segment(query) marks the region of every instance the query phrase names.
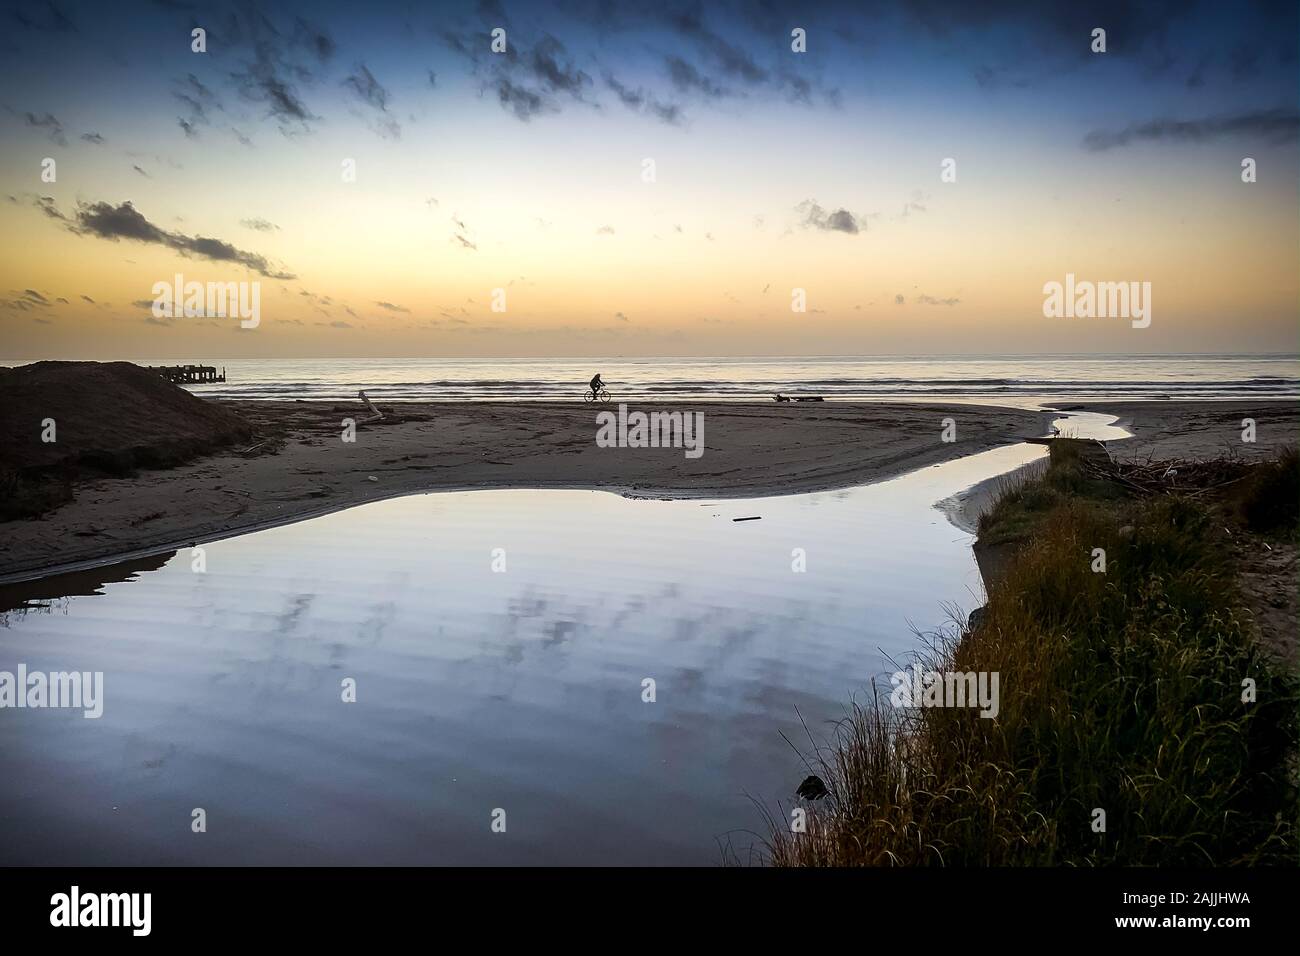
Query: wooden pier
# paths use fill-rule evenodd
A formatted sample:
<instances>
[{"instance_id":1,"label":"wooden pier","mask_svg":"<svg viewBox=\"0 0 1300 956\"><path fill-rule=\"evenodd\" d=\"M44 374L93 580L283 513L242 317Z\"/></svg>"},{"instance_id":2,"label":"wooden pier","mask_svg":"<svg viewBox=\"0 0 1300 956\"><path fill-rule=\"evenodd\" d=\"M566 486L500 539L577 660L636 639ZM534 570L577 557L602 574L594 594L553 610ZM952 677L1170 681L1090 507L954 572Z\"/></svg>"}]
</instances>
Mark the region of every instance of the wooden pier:
<instances>
[{"instance_id":1,"label":"wooden pier","mask_svg":"<svg viewBox=\"0 0 1300 956\"><path fill-rule=\"evenodd\" d=\"M217 367L195 365L152 367L149 369L174 384L191 384L221 382L226 382L226 371L223 366L218 373Z\"/></svg>"}]
</instances>

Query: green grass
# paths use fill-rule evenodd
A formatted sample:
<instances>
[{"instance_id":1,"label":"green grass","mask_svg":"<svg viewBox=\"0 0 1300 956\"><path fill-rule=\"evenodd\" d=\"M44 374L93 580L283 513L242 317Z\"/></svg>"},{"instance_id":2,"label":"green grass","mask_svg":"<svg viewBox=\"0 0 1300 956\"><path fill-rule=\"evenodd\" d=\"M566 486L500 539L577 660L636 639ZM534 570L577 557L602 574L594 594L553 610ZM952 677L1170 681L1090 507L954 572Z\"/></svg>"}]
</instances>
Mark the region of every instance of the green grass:
<instances>
[{"instance_id":1,"label":"green grass","mask_svg":"<svg viewBox=\"0 0 1300 956\"><path fill-rule=\"evenodd\" d=\"M807 833L791 833L788 816L770 815L766 854L775 865L1294 865L1297 858L1297 791L1289 764L1297 744L1298 686L1255 647L1235 589L1224 517L1204 501L1164 497L1130 500L1105 483L1086 478L1068 453L1055 458L1044 478L1005 496L981 525L981 534L1025 542L991 595L984 619L964 638L950 633L922 656L925 670L999 672L1001 709L994 720L957 708L895 709L885 690L855 708L813 760L831 795L810 807ZM1294 461L1279 467L1290 479L1260 474L1258 489L1240 493L1244 502L1297 494ZM1092 571L1094 547L1106 551L1106 573ZM1256 682L1256 702L1241 701L1246 677ZM1095 808L1106 811L1105 833L1092 828Z\"/></svg>"},{"instance_id":2,"label":"green grass","mask_svg":"<svg viewBox=\"0 0 1300 956\"><path fill-rule=\"evenodd\" d=\"M1070 502L1085 502L1106 505L1122 500L1123 492L1111 483L1086 476L1082 468L1078 446L1070 442L1058 440L1050 446L1050 467L1040 478L1012 488L1001 496L995 508L981 516L978 526L980 543L984 545L995 545L1024 540L1038 528L1046 515L1057 507Z\"/></svg>"}]
</instances>

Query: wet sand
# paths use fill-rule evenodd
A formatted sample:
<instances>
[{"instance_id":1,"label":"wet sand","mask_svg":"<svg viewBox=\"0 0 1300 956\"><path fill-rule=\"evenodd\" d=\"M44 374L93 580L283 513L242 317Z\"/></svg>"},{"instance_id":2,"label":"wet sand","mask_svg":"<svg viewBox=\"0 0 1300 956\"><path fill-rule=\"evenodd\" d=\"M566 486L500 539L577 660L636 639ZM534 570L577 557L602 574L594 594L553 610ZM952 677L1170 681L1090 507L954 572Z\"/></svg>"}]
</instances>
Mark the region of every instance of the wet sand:
<instances>
[{"instance_id":1,"label":"wet sand","mask_svg":"<svg viewBox=\"0 0 1300 956\"><path fill-rule=\"evenodd\" d=\"M1300 444L1300 403L1293 399L1238 399L1219 401L1177 401L1097 402L1063 405L1059 408L1103 412L1119 416L1115 424L1133 433L1133 439L1107 444L1113 455L1122 461L1137 458L1206 460L1227 456L1234 456L1252 460L1274 457L1283 446ZM1243 442L1243 419L1255 420L1255 442Z\"/></svg>"}]
</instances>

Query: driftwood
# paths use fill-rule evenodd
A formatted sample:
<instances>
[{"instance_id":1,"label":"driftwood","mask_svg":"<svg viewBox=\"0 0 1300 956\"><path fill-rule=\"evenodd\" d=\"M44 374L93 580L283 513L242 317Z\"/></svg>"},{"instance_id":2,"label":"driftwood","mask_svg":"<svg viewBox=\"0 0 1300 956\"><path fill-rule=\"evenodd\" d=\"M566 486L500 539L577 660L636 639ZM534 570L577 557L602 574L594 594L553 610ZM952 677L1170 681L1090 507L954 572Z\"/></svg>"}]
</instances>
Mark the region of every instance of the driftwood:
<instances>
[{"instance_id":1,"label":"driftwood","mask_svg":"<svg viewBox=\"0 0 1300 956\"><path fill-rule=\"evenodd\" d=\"M1153 460L1108 463L1086 459L1081 461L1082 471L1089 476L1112 481L1138 495L1144 496L1177 494L1188 497L1196 497L1213 493L1243 480L1249 476L1252 465L1239 459L1221 458L1203 461L1182 459Z\"/></svg>"},{"instance_id":2,"label":"driftwood","mask_svg":"<svg viewBox=\"0 0 1300 956\"><path fill-rule=\"evenodd\" d=\"M775 402L823 402L826 400L821 396L786 396L780 393L776 393L772 397Z\"/></svg>"},{"instance_id":3,"label":"driftwood","mask_svg":"<svg viewBox=\"0 0 1300 956\"><path fill-rule=\"evenodd\" d=\"M361 420L366 423L383 420L384 415L368 398L363 390L359 390L358 395L366 407L371 413L370 417Z\"/></svg>"}]
</instances>

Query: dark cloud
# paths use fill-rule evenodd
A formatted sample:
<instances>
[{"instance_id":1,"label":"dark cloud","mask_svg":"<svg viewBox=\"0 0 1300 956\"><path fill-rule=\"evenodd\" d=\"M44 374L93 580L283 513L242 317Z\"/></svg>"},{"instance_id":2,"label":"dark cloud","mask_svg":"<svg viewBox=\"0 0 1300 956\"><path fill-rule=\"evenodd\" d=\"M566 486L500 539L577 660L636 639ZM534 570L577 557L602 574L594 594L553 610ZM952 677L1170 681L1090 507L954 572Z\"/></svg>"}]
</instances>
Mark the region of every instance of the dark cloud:
<instances>
[{"instance_id":1,"label":"dark cloud","mask_svg":"<svg viewBox=\"0 0 1300 956\"><path fill-rule=\"evenodd\" d=\"M408 313L409 315L410 310L399 305L385 301L376 301L375 304L379 307L390 312L401 313Z\"/></svg>"},{"instance_id":2,"label":"dark cloud","mask_svg":"<svg viewBox=\"0 0 1300 956\"><path fill-rule=\"evenodd\" d=\"M190 122L208 125L210 121L209 111L222 109L221 102L214 92L198 79L193 73L188 73L185 78L176 81L177 86L172 92L172 97L188 108Z\"/></svg>"},{"instance_id":3,"label":"dark cloud","mask_svg":"<svg viewBox=\"0 0 1300 956\"><path fill-rule=\"evenodd\" d=\"M865 222L843 208L829 212L813 200L806 200L798 205L795 210L800 219L800 224L806 228L814 228L825 231L835 231L854 235L865 229Z\"/></svg>"},{"instance_id":4,"label":"dark cloud","mask_svg":"<svg viewBox=\"0 0 1300 956\"><path fill-rule=\"evenodd\" d=\"M95 300L92 298L84 294L80 294L80 298L90 304L95 304Z\"/></svg>"},{"instance_id":5,"label":"dark cloud","mask_svg":"<svg viewBox=\"0 0 1300 956\"><path fill-rule=\"evenodd\" d=\"M606 72L603 77L607 87L613 91L621 102L629 109L638 112L645 112L670 125L679 125L683 118L681 107L675 104L658 101L648 92L639 88L634 90L619 81L611 74Z\"/></svg>"},{"instance_id":6,"label":"dark cloud","mask_svg":"<svg viewBox=\"0 0 1300 956\"><path fill-rule=\"evenodd\" d=\"M221 240L204 237L192 237L164 230L148 220L136 210L129 200L115 206L108 202L79 203L75 218L70 227L79 234L117 241L122 239L165 246L185 255L221 262L234 262L272 279L293 279L293 275L275 270L266 258L257 254L241 250Z\"/></svg>"},{"instance_id":7,"label":"dark cloud","mask_svg":"<svg viewBox=\"0 0 1300 956\"><path fill-rule=\"evenodd\" d=\"M544 88L550 91L563 92L580 99L584 90L592 85L590 76L572 64L562 43L553 36L546 35L536 44L525 62L529 64L533 73Z\"/></svg>"},{"instance_id":8,"label":"dark cloud","mask_svg":"<svg viewBox=\"0 0 1300 956\"><path fill-rule=\"evenodd\" d=\"M311 124L319 119L305 104L298 90L297 83L314 81L314 74L310 68L289 55L293 44L286 45L278 31L260 14L250 14L243 20L234 17L229 23L235 41L247 39L251 46L252 58L246 61L241 69L231 73L230 77L241 97L250 102L266 106L268 117L275 120L283 133L311 131Z\"/></svg>"},{"instance_id":9,"label":"dark cloud","mask_svg":"<svg viewBox=\"0 0 1300 956\"><path fill-rule=\"evenodd\" d=\"M544 34L530 49L512 34L505 53L496 54L490 51L486 36L443 33L443 40L450 49L470 62L484 92L495 93L499 103L517 118L526 122L541 114L559 112L561 102L569 100L588 104L587 94L593 85L590 75L576 66L562 42L549 34Z\"/></svg>"},{"instance_id":10,"label":"dark cloud","mask_svg":"<svg viewBox=\"0 0 1300 956\"><path fill-rule=\"evenodd\" d=\"M336 51L337 47L335 42L326 30L313 24L300 16L296 18L291 39L293 45L304 48L314 55L320 63L324 63L331 59Z\"/></svg>"},{"instance_id":11,"label":"dark cloud","mask_svg":"<svg viewBox=\"0 0 1300 956\"><path fill-rule=\"evenodd\" d=\"M664 57L670 81L679 92L703 95L706 99L717 99L730 95L729 91L699 71L696 67L679 56L671 55Z\"/></svg>"},{"instance_id":12,"label":"dark cloud","mask_svg":"<svg viewBox=\"0 0 1300 956\"><path fill-rule=\"evenodd\" d=\"M495 87L500 104L523 122L545 111L547 105L538 93L517 85L507 78L498 78L495 82Z\"/></svg>"},{"instance_id":13,"label":"dark cloud","mask_svg":"<svg viewBox=\"0 0 1300 956\"><path fill-rule=\"evenodd\" d=\"M382 115L376 119L373 127L380 135L390 139L400 138L401 127L389 114L388 106L390 95L389 91L381 85L364 64L358 64L354 72L344 79L343 85L353 91L359 99Z\"/></svg>"},{"instance_id":14,"label":"dark cloud","mask_svg":"<svg viewBox=\"0 0 1300 956\"><path fill-rule=\"evenodd\" d=\"M133 164L132 169L142 176L146 178L153 178L145 170L138 165Z\"/></svg>"},{"instance_id":15,"label":"dark cloud","mask_svg":"<svg viewBox=\"0 0 1300 956\"><path fill-rule=\"evenodd\" d=\"M48 112L39 116L30 112L23 112L21 115L26 125L32 128L43 130L50 140L60 146L66 146L67 142L62 124L58 119Z\"/></svg>"},{"instance_id":16,"label":"dark cloud","mask_svg":"<svg viewBox=\"0 0 1300 956\"><path fill-rule=\"evenodd\" d=\"M34 289L25 289L20 291L14 290L10 293L16 297L12 299L0 299L0 309L23 312L49 308L51 304L45 295Z\"/></svg>"},{"instance_id":17,"label":"dark cloud","mask_svg":"<svg viewBox=\"0 0 1300 956\"><path fill-rule=\"evenodd\" d=\"M765 83L770 78L767 70L757 65L747 52L715 35L708 46L726 74L737 77L747 83L754 85Z\"/></svg>"},{"instance_id":18,"label":"dark cloud","mask_svg":"<svg viewBox=\"0 0 1300 956\"><path fill-rule=\"evenodd\" d=\"M380 111L387 111L388 107L389 92L380 84L364 64L358 64L354 73L345 78L343 85L349 87L367 104Z\"/></svg>"},{"instance_id":19,"label":"dark cloud","mask_svg":"<svg viewBox=\"0 0 1300 956\"><path fill-rule=\"evenodd\" d=\"M737 40L736 17L729 12L726 36L706 24L703 4L692 3L682 7L664 9L659 14L666 25L691 43L701 58L726 78L751 90L765 89L779 91L791 102L812 105L814 89L820 89L825 101L838 106L840 94L837 89L822 89L820 83L789 68L773 57L771 66L764 65ZM760 2L742 5L739 13L757 33L761 47L772 50L769 38L778 32L788 38L789 27L796 25L809 27L812 18L825 17L834 21L822 34L828 37L838 32L853 11L827 8L801 11L797 21L783 22L789 18L779 14L775 5ZM681 56L666 57L670 78L679 90L694 88L707 97L716 98L724 94L724 86Z\"/></svg>"},{"instance_id":20,"label":"dark cloud","mask_svg":"<svg viewBox=\"0 0 1300 956\"><path fill-rule=\"evenodd\" d=\"M80 139L94 145L105 145L105 140L103 136L96 132L88 132L82 134Z\"/></svg>"},{"instance_id":21,"label":"dark cloud","mask_svg":"<svg viewBox=\"0 0 1300 956\"><path fill-rule=\"evenodd\" d=\"M1087 150L1098 152L1142 142L1165 141L1184 143L1198 143L1227 138L1247 138L1260 139L1275 145L1293 143L1300 137L1300 111L1289 108L1279 108L1197 120L1157 119L1116 131L1094 129L1083 138L1083 145Z\"/></svg>"},{"instance_id":22,"label":"dark cloud","mask_svg":"<svg viewBox=\"0 0 1300 956\"><path fill-rule=\"evenodd\" d=\"M129 239L141 242L167 244L167 234L136 211L129 200L116 207L108 203L80 204L77 214L77 228L81 232L109 239Z\"/></svg>"},{"instance_id":23,"label":"dark cloud","mask_svg":"<svg viewBox=\"0 0 1300 956\"><path fill-rule=\"evenodd\" d=\"M1122 0L1100 0L1090 4L1044 3L1039 0L998 0L988 3L974 4L960 0L916 0L897 5L901 12L936 37L947 39L971 30L1012 29L1039 42L1047 42L1066 51L1074 50L1081 59L1091 55L1087 41L1093 28L1100 26L1107 29L1107 51L1127 52L1165 36L1171 27L1193 10L1196 4L1185 0L1147 0L1139 5Z\"/></svg>"}]
</instances>

